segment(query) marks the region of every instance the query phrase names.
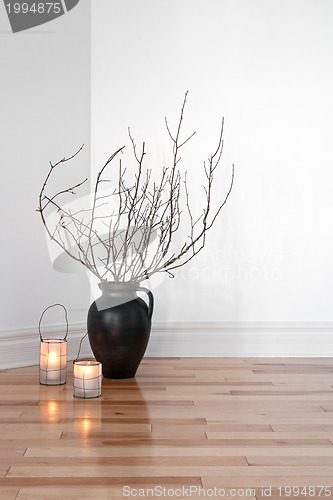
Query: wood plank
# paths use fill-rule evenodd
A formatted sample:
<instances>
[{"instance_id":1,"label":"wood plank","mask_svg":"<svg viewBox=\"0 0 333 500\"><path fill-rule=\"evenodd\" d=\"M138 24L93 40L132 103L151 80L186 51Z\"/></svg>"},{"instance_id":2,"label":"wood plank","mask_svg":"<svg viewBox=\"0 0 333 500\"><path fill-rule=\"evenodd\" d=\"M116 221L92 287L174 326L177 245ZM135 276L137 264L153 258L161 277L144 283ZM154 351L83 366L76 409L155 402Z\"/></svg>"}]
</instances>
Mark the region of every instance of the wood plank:
<instances>
[{"instance_id":1,"label":"wood plank","mask_svg":"<svg viewBox=\"0 0 333 500\"><path fill-rule=\"evenodd\" d=\"M270 487L276 488L282 486L303 486L332 485L332 475L324 476L317 476L316 471L312 474L307 476L302 475L300 476L290 476L292 475L282 476L276 475L275 471L271 470L271 476L254 476L256 475L250 476L224 477L204 476L201 477L202 484L204 488L247 488L247 487L259 489L259 492L262 486L269 488ZM329 496L325 498L331 498ZM333 487L332 490L333 495Z\"/></svg>"},{"instance_id":2,"label":"wood plank","mask_svg":"<svg viewBox=\"0 0 333 500\"><path fill-rule=\"evenodd\" d=\"M262 390L254 389L242 389L238 390L232 389L230 390L230 394L234 396L245 396L249 397L258 396L263 397L270 396L274 396L275 401L277 399L281 400L286 399L285 396L290 397L294 397L294 400L300 400L300 398L313 401L318 399L322 400L331 399L333 395L333 389L327 390L315 389L315 388L304 390L295 390L295 387L289 389L284 386L283 388L275 386L274 385L273 389L260 389ZM311 398L309 397L311 394ZM280 397L283 396L284 398Z\"/></svg>"},{"instance_id":3,"label":"wood plank","mask_svg":"<svg viewBox=\"0 0 333 500\"><path fill-rule=\"evenodd\" d=\"M100 455L96 456L86 456L83 451L80 456L75 458L75 466L97 466L101 465L108 466L170 466L237 466L247 466L248 462L244 456L171 456L127 456L119 456L109 457ZM10 459L10 465L14 466L34 466L37 471L37 466L47 465L51 467L64 466L69 466L73 465L73 458L63 456L59 457L55 456L47 457L30 457L26 455L23 457L14 458ZM7 468L8 459L0 458L0 467L9 469L9 465ZM326 465L330 465L329 461Z\"/></svg>"},{"instance_id":4,"label":"wood plank","mask_svg":"<svg viewBox=\"0 0 333 500\"><path fill-rule=\"evenodd\" d=\"M327 412L308 412L304 413L290 412L287 415L286 412L262 412L250 412L239 414L232 413L220 415L216 417L206 417L207 424L210 425L226 424L235 423L242 424L246 423L250 425L254 424L265 424L273 426L280 425L294 425L298 423L306 425L324 425L332 422L332 416Z\"/></svg>"},{"instance_id":5,"label":"wood plank","mask_svg":"<svg viewBox=\"0 0 333 500\"><path fill-rule=\"evenodd\" d=\"M303 433L310 432L325 432L333 434L333 423L320 423L317 421L313 423L305 423L301 422L293 424L288 424L272 423L271 425L273 432L291 432L289 433L299 432Z\"/></svg>"},{"instance_id":6,"label":"wood plank","mask_svg":"<svg viewBox=\"0 0 333 500\"><path fill-rule=\"evenodd\" d=\"M263 423L264 424L250 423L231 423L211 422L207 422L206 430L212 432L249 432L251 437L253 432L273 432L271 425Z\"/></svg>"},{"instance_id":7,"label":"wood plank","mask_svg":"<svg viewBox=\"0 0 333 500\"><path fill-rule=\"evenodd\" d=\"M275 385L279 383L292 384L298 385L303 383L305 385L308 381L310 384L315 383L317 384L321 382L327 385L331 385L333 374L305 374L307 373L299 374L292 374L292 378L289 373L269 374L260 374L251 372L246 374L246 376L242 375L234 374L230 376L225 377L227 384L241 383L240 384L253 381L254 382L271 382L272 385ZM208 373L204 378L202 373L196 375L196 379L206 381L201 379L208 377Z\"/></svg>"},{"instance_id":8,"label":"wood plank","mask_svg":"<svg viewBox=\"0 0 333 500\"><path fill-rule=\"evenodd\" d=\"M258 440L258 443L260 443L264 440L271 439L282 441L291 439L301 441L307 442L321 440L326 440L330 441L333 437L332 431L329 432L325 431L316 431L300 432L294 431L296 432L272 432L268 437L267 432L261 432L253 433L249 436L248 432L206 432L207 438L214 440L220 439L224 440L229 439L249 439L249 438Z\"/></svg>"},{"instance_id":9,"label":"wood plank","mask_svg":"<svg viewBox=\"0 0 333 500\"><path fill-rule=\"evenodd\" d=\"M47 424L34 423L28 424L22 424L16 423L10 424L6 424L0 423L0 435L4 436L6 440L11 439L19 440L29 436L30 439L34 438L37 439L49 438L60 439L62 431L58 426L54 426Z\"/></svg>"},{"instance_id":10,"label":"wood plank","mask_svg":"<svg viewBox=\"0 0 333 500\"><path fill-rule=\"evenodd\" d=\"M180 438L201 437L208 437L208 433L219 432L224 433L223 437L228 438L245 437L249 437L249 433L251 433L251 437L257 438L258 433L262 433L260 436L263 437L263 433L267 437L267 432L272 435L268 437L274 437L275 435L269 425L257 425L255 424L251 425L247 424L243 425L242 424L226 425L221 424L219 425L209 425L205 424L201 426L188 424L185 429L183 425L178 425L170 419L167 425L162 425L154 420L152 422L152 429L151 436L155 438L162 436L173 438L178 435ZM329 438L326 433L325 438Z\"/></svg>"},{"instance_id":11,"label":"wood plank","mask_svg":"<svg viewBox=\"0 0 333 500\"><path fill-rule=\"evenodd\" d=\"M163 484L167 485L177 483L186 485L195 484L201 484L201 477L181 477L155 476L115 477L109 476L101 478L97 476L95 477L90 476L82 477L55 477L37 476L35 477L12 477L0 478L0 487L4 486L33 487L35 486L44 487L44 494L46 499L48 498L47 493L49 487L56 486L93 486L107 485L112 486L123 486L124 484L133 485L159 485Z\"/></svg>"},{"instance_id":12,"label":"wood plank","mask_svg":"<svg viewBox=\"0 0 333 500\"><path fill-rule=\"evenodd\" d=\"M253 439L247 437L243 439L238 437L232 438L217 439L213 440L209 440L209 444L213 443L218 446L219 445L227 447L228 446L240 446L244 447L248 446L252 447L256 446L260 447L267 446L271 447L276 446L282 447L284 446L288 447L289 446L302 446L306 447L313 446L327 446L329 447L333 445L329 439L304 439L302 438L298 439L291 436L283 439L281 439L272 437L270 440L269 438Z\"/></svg>"},{"instance_id":13,"label":"wood plank","mask_svg":"<svg viewBox=\"0 0 333 500\"><path fill-rule=\"evenodd\" d=\"M194 406L194 402L192 400L176 399L160 399L161 396L159 394L158 399L153 399L151 396L150 399L144 399L141 394L136 397L132 399L128 399L128 395L126 394L127 397L123 399L119 399L107 396L103 396L102 400L104 405L120 406L134 406L132 405L141 406L169 406L173 407L182 406Z\"/></svg>"},{"instance_id":14,"label":"wood plank","mask_svg":"<svg viewBox=\"0 0 333 500\"><path fill-rule=\"evenodd\" d=\"M246 459L250 466L259 466L268 465L270 466L293 465L322 466L333 466L333 457L327 456L328 457L322 456L292 456L268 457L248 456L247 454Z\"/></svg>"},{"instance_id":15,"label":"wood plank","mask_svg":"<svg viewBox=\"0 0 333 500\"><path fill-rule=\"evenodd\" d=\"M103 424L103 429L105 424L127 424L125 425L134 424L148 424L150 427L154 424L160 425L195 426L207 426L205 418L170 418L157 418L153 419L146 417L126 417L128 416L118 417L113 416L109 417L92 418L88 419ZM59 423L68 423L79 424L82 422L82 418L72 417L60 418ZM271 432L272 430L268 425L261 425L258 430L264 430L268 428Z\"/></svg>"},{"instance_id":16,"label":"wood plank","mask_svg":"<svg viewBox=\"0 0 333 500\"><path fill-rule=\"evenodd\" d=\"M1 447L0 450L0 459L5 458L6 458L6 460L15 458L19 457L23 457L24 453L26 452L26 448L24 447L20 447L8 446L6 447Z\"/></svg>"},{"instance_id":17,"label":"wood plank","mask_svg":"<svg viewBox=\"0 0 333 500\"><path fill-rule=\"evenodd\" d=\"M101 478L108 477L147 477L160 477L164 475L172 477L190 477L194 476L225 477L237 477L241 476L246 477L256 476L265 477L271 477L272 473L272 466L225 466L221 467L217 466L148 466L137 466L134 468L131 466L76 466L78 465L65 466L60 465L55 467L43 466L38 466L38 468L31 466L14 466L10 468L6 476L7 478L18 477L34 477L34 473L39 477L58 477L62 478L67 477L97 477ZM281 477L309 477L314 471L314 466L274 466L274 474ZM333 466L319 466L315 468L315 476L319 479L322 477L333 477Z\"/></svg>"},{"instance_id":18,"label":"wood plank","mask_svg":"<svg viewBox=\"0 0 333 500\"><path fill-rule=\"evenodd\" d=\"M27 457L47 457L51 458L68 457L75 458L81 455L85 457L176 457L226 457L239 456L282 457L286 456L299 457L307 456L318 457L333 457L333 446L251 446L231 446L227 447L217 446L208 446L206 440L206 445L200 446L195 445L186 447L181 445L176 445L172 446L166 441L164 445L152 446L147 444L133 445L129 445L121 444L113 446L93 446L81 447L78 441L63 442L59 441L51 445L49 442L42 446L29 446L24 456Z\"/></svg>"},{"instance_id":19,"label":"wood plank","mask_svg":"<svg viewBox=\"0 0 333 500\"><path fill-rule=\"evenodd\" d=\"M19 492L19 488L17 487L12 487L0 486L0 496L1 500L16 500Z\"/></svg>"},{"instance_id":20,"label":"wood plank","mask_svg":"<svg viewBox=\"0 0 333 500\"><path fill-rule=\"evenodd\" d=\"M0 414L0 423L4 421L4 420L11 419L9 420L20 418L22 415L23 411L20 409L14 409L11 407L7 408L5 407L1 407ZM1 395L1 391L0 393Z\"/></svg>"},{"instance_id":21,"label":"wood plank","mask_svg":"<svg viewBox=\"0 0 333 500\"><path fill-rule=\"evenodd\" d=\"M132 492L136 495L128 498L135 498L141 489L142 490L150 485L144 484L131 484L131 490L127 489L123 490L123 486L104 486L96 485L92 487L88 486L75 486L67 485L66 487L62 486L49 486L47 490L47 500L90 500L94 499L99 500L123 500L127 497L122 493ZM36 487L22 487L18 495L16 500L46 500L44 488ZM167 490L171 489L175 490L183 487L183 484L174 484L170 483L166 487ZM191 500L197 500L195 496L191 496Z\"/></svg>"},{"instance_id":22,"label":"wood plank","mask_svg":"<svg viewBox=\"0 0 333 500\"><path fill-rule=\"evenodd\" d=\"M123 492L123 488L119 487L99 486L88 487L90 486L49 486L47 489L47 500L89 500L93 499L104 500L116 499L117 500L121 498L124 499ZM18 495L17 495L16 500L46 500L45 493L45 489L40 487L21 487Z\"/></svg>"}]
</instances>

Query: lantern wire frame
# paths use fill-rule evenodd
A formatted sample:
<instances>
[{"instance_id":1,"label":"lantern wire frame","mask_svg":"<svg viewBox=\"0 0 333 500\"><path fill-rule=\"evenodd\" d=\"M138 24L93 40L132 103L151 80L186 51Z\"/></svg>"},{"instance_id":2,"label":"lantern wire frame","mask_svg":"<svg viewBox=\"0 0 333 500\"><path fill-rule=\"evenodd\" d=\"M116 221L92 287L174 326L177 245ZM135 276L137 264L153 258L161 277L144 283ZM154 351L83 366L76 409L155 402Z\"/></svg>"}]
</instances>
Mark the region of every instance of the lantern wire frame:
<instances>
[{"instance_id":1,"label":"lantern wire frame","mask_svg":"<svg viewBox=\"0 0 333 500\"><path fill-rule=\"evenodd\" d=\"M38 328L39 329L40 343L40 383L44 385L61 385L66 383L67 359L67 346L68 324L68 315L65 306L59 303L55 303L45 308L40 317ZM41 328L41 324L43 317L48 309L58 306L64 309L66 325L66 332L63 339L43 339Z\"/></svg>"},{"instance_id":2,"label":"lantern wire frame","mask_svg":"<svg viewBox=\"0 0 333 500\"><path fill-rule=\"evenodd\" d=\"M95 359L91 358L79 359L83 340L87 337L88 333L87 331L80 341L77 357L73 362L74 369L73 380L73 395L76 397L84 398L84 399L88 398L97 397L101 396L102 366L102 364ZM97 376L87 378L85 372L85 366L96 366L99 365L99 368ZM82 366L81 370L80 370L79 366ZM75 371L75 366L77 368Z\"/></svg>"}]
</instances>

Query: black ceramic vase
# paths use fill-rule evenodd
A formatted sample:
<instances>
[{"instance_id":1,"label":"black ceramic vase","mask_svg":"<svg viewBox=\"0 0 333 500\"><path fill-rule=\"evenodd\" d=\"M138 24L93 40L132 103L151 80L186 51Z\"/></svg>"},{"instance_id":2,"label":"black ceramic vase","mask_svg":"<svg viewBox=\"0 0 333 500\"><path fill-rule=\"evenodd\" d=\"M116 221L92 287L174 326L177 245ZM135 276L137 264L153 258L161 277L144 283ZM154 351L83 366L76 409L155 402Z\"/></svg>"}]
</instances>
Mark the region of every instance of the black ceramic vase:
<instances>
[{"instance_id":1,"label":"black ceramic vase","mask_svg":"<svg viewBox=\"0 0 333 500\"><path fill-rule=\"evenodd\" d=\"M104 377L117 379L134 377L145 352L149 340L154 299L150 290L141 287L139 283L125 283L103 282L99 284L102 294L89 308L87 325L90 344L96 360L102 363L102 369ZM142 298L137 296L136 291L144 291L149 295L149 307Z\"/></svg>"}]
</instances>

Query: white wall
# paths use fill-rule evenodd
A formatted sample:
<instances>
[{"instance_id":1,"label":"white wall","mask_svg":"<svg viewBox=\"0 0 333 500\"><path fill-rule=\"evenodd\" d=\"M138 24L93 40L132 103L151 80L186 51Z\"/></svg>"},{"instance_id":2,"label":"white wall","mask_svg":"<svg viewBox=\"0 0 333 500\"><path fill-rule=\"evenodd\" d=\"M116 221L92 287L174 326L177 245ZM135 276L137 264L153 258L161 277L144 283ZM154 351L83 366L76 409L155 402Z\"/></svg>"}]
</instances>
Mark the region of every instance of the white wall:
<instances>
[{"instance_id":1,"label":"white wall","mask_svg":"<svg viewBox=\"0 0 333 500\"><path fill-rule=\"evenodd\" d=\"M71 153L84 141L88 146L75 167L80 177L90 173L89 142L91 129L93 172L117 148L128 142L126 127L130 125L138 143L145 139L150 160L147 165L156 168L168 160L170 149L163 121L167 113L171 125L176 123L184 92L190 90L184 130L198 132L184 152L183 165L191 177L191 193L197 195L194 185L201 183L202 161L215 147L221 115L225 116L225 146L217 196L225 194L233 161L236 166L235 186L230 199L208 239L206 249L186 267L177 271L175 279L150 280L156 299L153 329L148 355L333 355L333 324L331 301L333 284L331 220L332 207L333 57L333 3L329 0L158 0L97 1L92 3L91 78L92 117L90 111L90 2L82 0L71 12L47 25L12 35L4 8L0 3L0 49L1 71L0 95L1 235L0 367L38 363L37 325L40 313L49 304L59 301L68 306L72 338L70 345L73 356L84 325L90 298L86 274L61 274L52 269L42 226L36 210L39 190L49 162ZM46 332L60 331L64 323L57 312L44 319Z\"/></svg>"},{"instance_id":2,"label":"white wall","mask_svg":"<svg viewBox=\"0 0 333 500\"><path fill-rule=\"evenodd\" d=\"M15 34L11 32L4 5L0 3L0 59L1 63L0 94L0 114L1 220L0 353L0 367L38 362L39 341L37 328L39 317L44 308L55 302L61 302L68 308L70 325L76 336L81 336L76 324L85 322L89 293L88 281L84 271L75 275L59 273L53 270L40 217L36 211L39 192L49 167L48 160L56 161L64 156L72 154L82 143L86 142L86 149L76 167L76 175L80 178L88 175L90 164L90 5L85 0L67 14L38 28ZM44 318L43 327L46 337L52 330L63 331L64 321L61 310L53 310ZM62 186L70 181L70 176L62 170L59 176Z\"/></svg>"},{"instance_id":3,"label":"white wall","mask_svg":"<svg viewBox=\"0 0 333 500\"><path fill-rule=\"evenodd\" d=\"M184 159L184 168L189 168L192 178L200 183L201 162L214 148L221 114L225 116L225 145L223 165L224 194L232 161L236 167L235 185L230 201L209 236L206 248L198 258L177 272L175 280L167 279L155 289L156 303L155 322L163 324L182 322L216 322L266 324L278 322L325 325L326 330L332 324L333 268L333 240L331 231L333 162L333 3L328 0L205 0L117 1L100 0L92 4L92 165L100 164L113 150L127 142L127 125L131 126L138 142L145 140L154 160L164 159L167 143L163 122L166 113L175 122L185 90L190 89L186 125L187 131L198 130L188 149L188 162ZM272 347L270 354L279 352Z\"/></svg>"}]
</instances>

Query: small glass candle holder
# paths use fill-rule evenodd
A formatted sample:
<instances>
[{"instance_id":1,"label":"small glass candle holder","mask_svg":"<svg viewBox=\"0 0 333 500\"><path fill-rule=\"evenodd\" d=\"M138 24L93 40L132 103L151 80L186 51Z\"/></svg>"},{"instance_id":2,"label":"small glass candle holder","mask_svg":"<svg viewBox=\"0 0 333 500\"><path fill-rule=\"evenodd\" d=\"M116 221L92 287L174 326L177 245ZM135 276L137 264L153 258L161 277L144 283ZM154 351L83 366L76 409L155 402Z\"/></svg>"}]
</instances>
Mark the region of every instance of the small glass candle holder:
<instances>
[{"instance_id":1,"label":"small glass candle holder","mask_svg":"<svg viewBox=\"0 0 333 500\"><path fill-rule=\"evenodd\" d=\"M73 372L73 394L75 397L86 398L95 398L101 395L102 366L102 364L94 359L84 359L80 360L75 360L73 363L74 367Z\"/></svg>"},{"instance_id":2,"label":"small glass candle holder","mask_svg":"<svg viewBox=\"0 0 333 500\"><path fill-rule=\"evenodd\" d=\"M40 384L49 385L60 385L66 383L66 374L67 352L67 340L49 339L42 339L40 342Z\"/></svg>"}]
</instances>

